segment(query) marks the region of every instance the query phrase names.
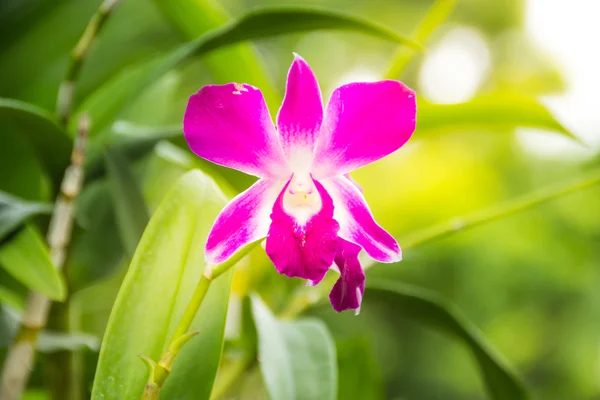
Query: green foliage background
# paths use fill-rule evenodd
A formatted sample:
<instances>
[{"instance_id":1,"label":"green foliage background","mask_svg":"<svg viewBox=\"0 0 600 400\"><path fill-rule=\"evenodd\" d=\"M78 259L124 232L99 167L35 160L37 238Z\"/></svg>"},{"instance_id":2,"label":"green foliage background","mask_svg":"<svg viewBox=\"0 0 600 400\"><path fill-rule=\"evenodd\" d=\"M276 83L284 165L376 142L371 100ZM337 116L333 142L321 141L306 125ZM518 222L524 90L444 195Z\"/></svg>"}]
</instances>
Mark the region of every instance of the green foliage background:
<instances>
[{"instance_id":1,"label":"green foliage background","mask_svg":"<svg viewBox=\"0 0 600 400\"><path fill-rule=\"evenodd\" d=\"M304 0L301 6L316 6L352 14L376 23L376 28L308 17L272 17L261 27L242 24L220 43L260 37L250 43L240 43L203 54L205 42L179 47L259 6L298 5L287 1L263 0L154 0L124 0L107 21L85 61L77 83L72 121L64 131L55 114L57 93L69 61L69 54L101 2L89 0L6 0L0 3L0 260L0 345L3 359L29 287L42 290L52 298L63 298L64 282L41 260L38 272L16 269L46 255L19 249L26 235L47 231L49 204L54 202L80 113L89 113L92 125L86 162L86 185L76 204L75 226L64 278L68 286L69 324L60 321L65 310L55 306L48 331L62 335L50 352L41 346L25 399L90 398L101 342L118 291L147 221L179 178L190 169L199 168L229 197L250 186L253 178L204 162L188 151L179 129L188 96L206 83L251 82L262 89L273 115L279 106L293 52L301 54L312 66L327 98L340 76L358 66L378 71L383 78L400 46L393 35L410 36L433 3L429 1ZM374 266L367 272L367 289L361 314L336 314L324 300L302 311L310 320L291 322L276 321L296 300L317 290L278 275L259 246L236 268L229 309L233 323L227 331L216 388L223 383L223 372L243 359L244 370L225 391L232 399L278 398L261 377L279 366L260 345L270 341L255 324L267 323L283 332L295 332L278 344L290 354L307 350L292 339L301 333L335 343L336 369L322 385L336 384L338 399L522 399L522 382L533 399L600 399L598 349L600 285L600 188L593 187L519 213L405 250L402 263ZM535 98L564 90L562 75L541 50L530 44L516 59L507 55L502 44L505 37L527 38L523 28L523 0L459 0L446 24L431 26L432 34L423 45L430 48L453 26L471 26L484 36L493 60L489 74L473 101L451 107L431 104L421 96L417 130L410 144L391 156L352 174L362 187L377 221L407 246L412 233L592 171L596 161L539 159L525 152L516 139L515 128L528 125L570 135ZM423 58L418 52L400 78L419 93L418 77ZM62 376L77 388L72 393L54 375L63 355L74 356ZM250 318L252 308L262 310L262 317ZM256 360L257 344L261 362L271 367L262 369ZM314 356L327 358L331 345ZM121 329L137 329L133 321ZM274 31L293 33L272 37ZM39 283L39 276L55 279Z\"/></svg>"}]
</instances>

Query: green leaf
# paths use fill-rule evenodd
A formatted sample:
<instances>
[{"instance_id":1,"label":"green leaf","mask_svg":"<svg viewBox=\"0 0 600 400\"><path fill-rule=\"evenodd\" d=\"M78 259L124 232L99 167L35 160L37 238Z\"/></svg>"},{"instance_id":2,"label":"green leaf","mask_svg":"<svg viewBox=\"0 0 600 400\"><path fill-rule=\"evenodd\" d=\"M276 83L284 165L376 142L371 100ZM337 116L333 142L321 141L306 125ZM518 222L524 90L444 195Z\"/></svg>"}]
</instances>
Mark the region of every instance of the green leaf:
<instances>
[{"instance_id":1,"label":"green leaf","mask_svg":"<svg viewBox=\"0 0 600 400\"><path fill-rule=\"evenodd\" d=\"M403 315L428 327L433 328L461 341L469 348L479 365L483 379L490 395L495 400L524 400L530 398L521 380L505 361L486 340L480 331L454 306L433 292L388 280L367 279L367 285L370 290L376 289L388 293L394 297L390 304Z\"/></svg>"},{"instance_id":2,"label":"green leaf","mask_svg":"<svg viewBox=\"0 0 600 400\"><path fill-rule=\"evenodd\" d=\"M203 55L211 51L244 41L269 37L286 34L328 29L351 30L360 32L392 42L420 49L418 44L403 37L391 30L363 18L344 13L316 8L302 7L266 7L254 10L221 28L209 32L194 41L181 46L166 56L161 61L151 65L137 72L131 84L121 88L121 96L109 98L110 105L104 107L109 108L115 112L119 112L134 101L140 93L166 73L193 57ZM115 114L104 113L102 120L94 119L96 131L115 119Z\"/></svg>"},{"instance_id":3,"label":"green leaf","mask_svg":"<svg viewBox=\"0 0 600 400\"><path fill-rule=\"evenodd\" d=\"M54 181L57 187L69 162L72 145L72 141L57 123L53 115L45 110L28 103L12 99L0 98L0 124L3 128L7 125L17 129L26 139L40 161Z\"/></svg>"},{"instance_id":4,"label":"green leaf","mask_svg":"<svg viewBox=\"0 0 600 400\"><path fill-rule=\"evenodd\" d=\"M258 297L254 296L252 300L252 308L259 339L258 345L260 366L267 391L271 399L298 399L333 400L337 398L337 368L335 344L331 335L324 324L320 321L315 319L306 319L295 322L279 322L269 309Z\"/></svg>"},{"instance_id":5,"label":"green leaf","mask_svg":"<svg viewBox=\"0 0 600 400\"><path fill-rule=\"evenodd\" d=\"M549 111L546 107L533 97L515 94L496 94L477 97L465 103L453 104L437 104L419 103L417 115L417 136L460 130L482 130L513 129L517 127L528 127L554 131L576 139L574 135L561 124Z\"/></svg>"},{"instance_id":6,"label":"green leaf","mask_svg":"<svg viewBox=\"0 0 600 400\"><path fill-rule=\"evenodd\" d=\"M110 181L110 186L117 224L123 245L130 257L132 257L148 221L149 217L146 207L139 185L130 168L128 160L117 151L110 149L106 149L104 153L106 165Z\"/></svg>"},{"instance_id":7,"label":"green leaf","mask_svg":"<svg viewBox=\"0 0 600 400\"><path fill-rule=\"evenodd\" d=\"M202 273L204 265L204 244L209 230L214 220L227 201L213 181L197 169L184 175L166 196L152 217L139 244L113 308L102 344L92 395L92 399L117 400L140 399L148 376L146 367L136 356L143 355L156 360L165 348L181 316ZM191 327L192 331L201 331L184 348L175 362L165 386L161 392L161 399L208 399L213 384L222 351L226 313L233 270L214 281Z\"/></svg>"},{"instance_id":8,"label":"green leaf","mask_svg":"<svg viewBox=\"0 0 600 400\"><path fill-rule=\"evenodd\" d=\"M0 265L16 279L32 290L39 292L49 297L54 300L64 300L66 293L66 288L62 278L51 262L46 245L35 228L26 225L14 238L0 248Z\"/></svg>"},{"instance_id":9,"label":"green leaf","mask_svg":"<svg viewBox=\"0 0 600 400\"><path fill-rule=\"evenodd\" d=\"M51 204L27 201L0 191L0 242L10 233L22 225L30 218L36 215L50 214L54 206Z\"/></svg>"}]
</instances>

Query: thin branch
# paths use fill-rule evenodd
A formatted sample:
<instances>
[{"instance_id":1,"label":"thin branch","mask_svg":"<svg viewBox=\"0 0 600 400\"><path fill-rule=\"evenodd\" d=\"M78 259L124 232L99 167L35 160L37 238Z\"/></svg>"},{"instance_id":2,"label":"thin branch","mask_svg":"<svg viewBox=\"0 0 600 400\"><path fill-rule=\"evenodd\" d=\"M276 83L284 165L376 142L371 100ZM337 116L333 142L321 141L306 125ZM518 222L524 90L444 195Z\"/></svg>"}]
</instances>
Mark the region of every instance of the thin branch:
<instances>
[{"instance_id":1,"label":"thin branch","mask_svg":"<svg viewBox=\"0 0 600 400\"><path fill-rule=\"evenodd\" d=\"M51 303L49 298L39 293L31 292L28 297L26 308L15 340L9 349L3 370L0 386L0 398L4 400L16 400L20 399L27 382L33 366L37 338L40 331L46 324ZM83 167L85 144L89 127L88 117L84 114L79 121L78 133L72 153L71 162L65 173L51 219L47 237L51 261L58 270L62 270L66 256L66 249L70 241L73 222L73 203L80 191L84 172Z\"/></svg>"},{"instance_id":2,"label":"thin branch","mask_svg":"<svg viewBox=\"0 0 600 400\"><path fill-rule=\"evenodd\" d=\"M411 36L414 41L423 45L439 25L440 25L447 19L454 9L456 0L437 0L432 6L415 30ZM395 54L385 75L386 79L397 79L417 53L417 51L407 46L402 46Z\"/></svg>"},{"instance_id":3,"label":"thin branch","mask_svg":"<svg viewBox=\"0 0 600 400\"><path fill-rule=\"evenodd\" d=\"M59 119L63 126L67 126L71 116L75 89L75 85L85 60L93 43L107 20L121 0L104 0L86 27L85 31L76 45L71 52L68 66L64 77L59 88L57 102L57 112Z\"/></svg>"}]
</instances>

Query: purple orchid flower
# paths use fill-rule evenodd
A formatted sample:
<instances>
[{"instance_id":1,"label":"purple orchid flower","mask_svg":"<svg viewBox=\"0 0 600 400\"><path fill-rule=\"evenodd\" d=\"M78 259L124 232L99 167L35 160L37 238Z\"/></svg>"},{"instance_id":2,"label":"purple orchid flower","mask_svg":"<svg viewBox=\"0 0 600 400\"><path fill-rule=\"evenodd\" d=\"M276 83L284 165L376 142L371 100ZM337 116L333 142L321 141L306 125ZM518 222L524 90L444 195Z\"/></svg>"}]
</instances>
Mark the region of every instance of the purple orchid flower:
<instances>
[{"instance_id":1,"label":"purple orchid flower","mask_svg":"<svg viewBox=\"0 0 600 400\"><path fill-rule=\"evenodd\" d=\"M309 65L296 54L288 75L285 98L277 116L277 126L273 124L260 89L244 84L208 85L189 98L183 123L185 137L192 151L209 161L259 177L258 181L231 201L218 216L209 234L206 245L206 258L208 263L221 263L246 244L266 237L266 252L280 274L306 279L311 285L319 283L333 264L339 269L340 275L330 294L331 303L337 312L350 309L359 310L364 292L365 275L357 257L361 249L378 262L395 262L401 260L401 250L395 239L375 222L359 186L349 177L348 173L392 153L408 141L415 129L416 105L415 93L401 82L388 80L372 83L353 83L336 88L324 111L319 85Z\"/></svg>"}]
</instances>

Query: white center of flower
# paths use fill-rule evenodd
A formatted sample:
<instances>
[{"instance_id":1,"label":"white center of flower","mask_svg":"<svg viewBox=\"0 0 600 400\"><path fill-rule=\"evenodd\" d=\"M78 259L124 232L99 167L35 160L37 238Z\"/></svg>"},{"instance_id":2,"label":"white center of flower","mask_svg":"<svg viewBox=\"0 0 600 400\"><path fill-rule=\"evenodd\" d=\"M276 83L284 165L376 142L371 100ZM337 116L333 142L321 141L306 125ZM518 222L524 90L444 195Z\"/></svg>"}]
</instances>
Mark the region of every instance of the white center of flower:
<instances>
[{"instance_id":1,"label":"white center of flower","mask_svg":"<svg viewBox=\"0 0 600 400\"><path fill-rule=\"evenodd\" d=\"M312 179L309 174L294 174L294 175L284 195L283 202L284 211L289 215L295 218L300 225L304 225L312 216L319 212L322 206L322 201Z\"/></svg>"}]
</instances>

